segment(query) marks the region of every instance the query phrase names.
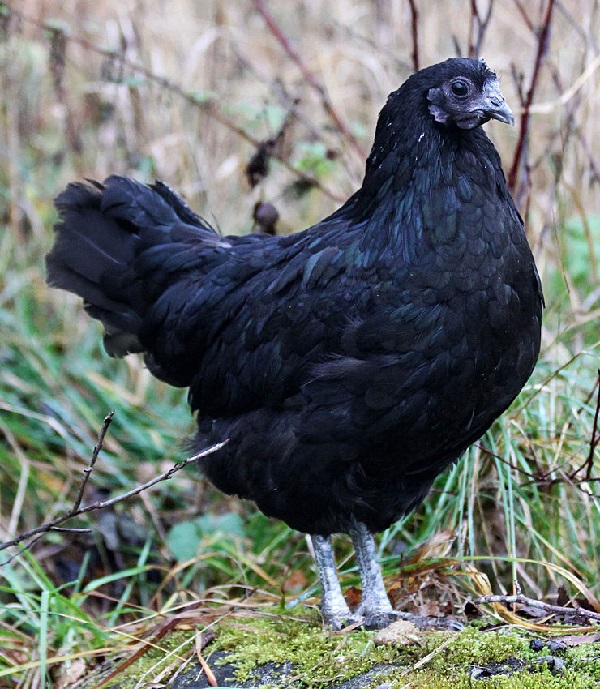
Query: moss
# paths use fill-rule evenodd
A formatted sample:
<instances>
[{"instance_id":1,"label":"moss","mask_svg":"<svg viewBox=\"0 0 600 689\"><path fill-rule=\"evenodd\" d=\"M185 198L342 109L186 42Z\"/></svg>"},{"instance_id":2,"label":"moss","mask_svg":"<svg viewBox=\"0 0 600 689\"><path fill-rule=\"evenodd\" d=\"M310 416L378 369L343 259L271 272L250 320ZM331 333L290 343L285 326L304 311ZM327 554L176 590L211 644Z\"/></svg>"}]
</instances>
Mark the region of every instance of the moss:
<instances>
[{"instance_id":1,"label":"moss","mask_svg":"<svg viewBox=\"0 0 600 689\"><path fill-rule=\"evenodd\" d=\"M468 627L459 634L455 634L455 639L441 652L433 657L427 667L441 672L453 666L487 665L491 663L498 663L514 657L523 658L529 658L535 656L529 648L528 639L508 629L504 629L494 632L485 632L473 627ZM426 636L427 653L435 650L439 645L439 640ZM425 655L421 650L414 647L407 647L407 651L413 656L413 663Z\"/></svg>"},{"instance_id":2,"label":"moss","mask_svg":"<svg viewBox=\"0 0 600 689\"><path fill-rule=\"evenodd\" d=\"M578 672L583 672L594 677L596 681L596 686L600 686L600 647L597 642L593 644L586 644L573 648L569 653L569 657L573 669Z\"/></svg>"},{"instance_id":3,"label":"moss","mask_svg":"<svg viewBox=\"0 0 600 689\"><path fill-rule=\"evenodd\" d=\"M313 689L344 681L375 668L380 664L397 666L394 671L387 668L374 678L370 686L376 687L383 683L399 687L410 686L415 689L472 689L476 685L486 689L585 689L600 686L600 650L590 654L590 646L567 650L564 655L567 667L561 674L553 675L545 664L536 665L536 659L548 655L547 649L536 653L529 648L529 634L508 629L486 632L471 626L459 634L443 633L424 633L418 643L407 646L374 646L372 632L356 632L341 635L329 634L309 622L281 618L256 620L245 626L220 628L214 649L228 652L227 661L237 666L236 677L241 683L250 680L256 668L272 662L279 666L284 674L286 660L293 665L294 686ZM504 663L513 667L509 674L492 676L478 681L470 676L473 666L492 666ZM409 669L431 653L431 657L421 669L414 671Z\"/></svg>"},{"instance_id":4,"label":"moss","mask_svg":"<svg viewBox=\"0 0 600 689\"><path fill-rule=\"evenodd\" d=\"M324 687L333 680L337 682L349 679L368 670L381 663L409 667L439 647L451 635L447 633L424 633L420 642L409 646L375 646L372 639L374 633L361 631L340 635L328 634L315 625L284 619L274 620L255 620L250 626L220 629L214 649L228 651L228 661L237 666L236 677L241 681L247 681L255 668L271 662L281 666L287 661L294 665L294 676L304 687ZM498 662L517 656L521 658L532 655L525 640L512 633L484 633L475 629L469 629L455 635L455 639L428 663L429 672L443 673L454 667L460 667Z\"/></svg>"},{"instance_id":5,"label":"moss","mask_svg":"<svg viewBox=\"0 0 600 689\"><path fill-rule=\"evenodd\" d=\"M566 664L562 673L553 675L545 663L536 661L550 654L546 648L536 653L529 648L530 637L527 633L506 629L486 632L471 626L460 633L436 632L423 633L417 643L406 646L376 646L373 640L374 633L358 631L345 634L333 634L322 630L315 617L307 612L306 619L281 617L236 619L219 625L207 659L214 667L224 651L223 661L234 666L236 680L242 683L259 677L258 668L269 666L271 672L262 674L272 687L297 687L303 689L317 689L344 682L371 670L371 689L384 683L398 689L407 685L414 689L587 689L600 686L600 648L594 643L566 649L559 655ZM177 668L176 658L188 655L193 642L193 634L187 631L174 633L160 642L161 648L153 648L106 687L129 689L141 681L150 681L168 667ZM510 667L510 672L476 679L470 675L474 666L491 668L501 666ZM417 670L412 668L430 654L432 655Z\"/></svg>"},{"instance_id":6,"label":"moss","mask_svg":"<svg viewBox=\"0 0 600 689\"><path fill-rule=\"evenodd\" d=\"M227 662L237 666L236 676L242 683L250 678L255 667L271 663L282 666L287 662L293 665L294 677L301 686L316 687L326 686L334 680L338 682L348 679L369 670L377 663L392 663L397 656L397 650L391 647L377 647L372 640L373 633L359 631L338 635L325 632L317 624L284 618L272 619L257 619L246 625L220 628L212 650L222 650L228 653Z\"/></svg>"}]
</instances>

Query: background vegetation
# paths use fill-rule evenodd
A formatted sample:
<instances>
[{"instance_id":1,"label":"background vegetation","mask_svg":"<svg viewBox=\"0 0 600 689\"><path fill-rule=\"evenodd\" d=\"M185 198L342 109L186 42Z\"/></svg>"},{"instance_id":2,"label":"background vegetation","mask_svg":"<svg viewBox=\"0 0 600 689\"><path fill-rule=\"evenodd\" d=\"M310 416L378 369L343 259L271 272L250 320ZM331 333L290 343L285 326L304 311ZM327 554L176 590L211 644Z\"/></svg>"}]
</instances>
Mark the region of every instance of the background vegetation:
<instances>
[{"instance_id":1,"label":"background vegetation","mask_svg":"<svg viewBox=\"0 0 600 689\"><path fill-rule=\"evenodd\" d=\"M105 0L20 0L0 4L0 538L5 542L73 508L105 414L117 411L85 493L85 505L118 495L154 477L185 456L180 442L193 426L183 393L153 381L137 357L113 362L103 352L99 328L85 317L76 299L45 287L43 257L52 242L53 198L68 181L116 173L166 181L226 234L252 231L256 202L269 202L279 211L278 233L300 230L328 214L358 186L380 106L414 69L456 54L483 55L502 78L502 90L517 115L514 129L491 123L487 129L499 149L542 274L547 304L540 363L517 403L467 456L437 482L435 491L415 515L381 535L381 552L397 603L420 610L459 614L466 597L475 590L467 565L487 574L495 592L510 591L515 578L531 596L556 600L585 592L589 604L597 606L600 529L597 453L598 345L600 225L600 16L598 0L408 2L404 0L302 0L289 4L254 0ZM0 686L66 686L88 664L195 602L197 611L206 602L255 606L309 600L316 590L305 538L257 514L252 506L216 494L190 466L153 490L108 509L91 512L64 525L89 531L54 532L0 551ZM446 568L451 557L458 575L453 577L423 564L437 557ZM345 582L356 583L352 561L344 560ZM246 169L251 160L260 182L252 188ZM267 170L255 154L273 154Z\"/></svg>"}]
</instances>

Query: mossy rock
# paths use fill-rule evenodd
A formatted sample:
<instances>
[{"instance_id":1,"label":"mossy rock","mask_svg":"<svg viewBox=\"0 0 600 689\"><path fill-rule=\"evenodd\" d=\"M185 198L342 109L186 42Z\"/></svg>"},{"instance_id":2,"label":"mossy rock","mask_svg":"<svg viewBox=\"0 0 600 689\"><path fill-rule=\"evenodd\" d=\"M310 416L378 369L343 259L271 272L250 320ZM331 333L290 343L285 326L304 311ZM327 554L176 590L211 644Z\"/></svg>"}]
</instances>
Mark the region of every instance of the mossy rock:
<instances>
[{"instance_id":1,"label":"mossy rock","mask_svg":"<svg viewBox=\"0 0 600 689\"><path fill-rule=\"evenodd\" d=\"M538 651L530 649L531 634L505 628L488 631L472 626L460 632L422 632L409 641L395 644L375 644L375 633L363 631L335 634L323 630L315 619L275 617L231 619L215 627L216 639L202 651L219 687L278 689L398 689L406 687L413 689L588 689L600 686L600 644L590 643L553 652L546 645ZM103 687L117 689L131 689L136 686L162 686L174 689L200 689L211 686L204 670L196 658L178 669L169 649L193 648L194 632L178 631L162 642L163 650L154 648Z\"/></svg>"}]
</instances>

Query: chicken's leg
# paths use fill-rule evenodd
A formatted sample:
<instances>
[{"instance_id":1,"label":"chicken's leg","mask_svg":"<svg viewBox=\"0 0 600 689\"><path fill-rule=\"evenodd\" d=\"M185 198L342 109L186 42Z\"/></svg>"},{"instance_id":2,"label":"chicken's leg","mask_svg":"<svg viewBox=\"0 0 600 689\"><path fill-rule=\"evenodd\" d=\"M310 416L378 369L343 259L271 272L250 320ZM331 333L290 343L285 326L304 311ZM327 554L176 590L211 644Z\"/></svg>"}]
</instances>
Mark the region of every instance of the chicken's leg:
<instances>
[{"instance_id":1,"label":"chicken's leg","mask_svg":"<svg viewBox=\"0 0 600 689\"><path fill-rule=\"evenodd\" d=\"M347 625L360 621L360 617L352 614L344 598L337 575L331 542L331 538L318 535L311 535L315 561L322 589L322 595L321 610L326 623L336 631Z\"/></svg>"},{"instance_id":2,"label":"chicken's leg","mask_svg":"<svg viewBox=\"0 0 600 689\"><path fill-rule=\"evenodd\" d=\"M377 557L375 543L372 535L364 524L357 522L355 527L349 532L353 542L361 580L362 588L361 602L356 612L363 618L365 628L381 628L390 624L397 616L394 612L387 595Z\"/></svg>"}]
</instances>

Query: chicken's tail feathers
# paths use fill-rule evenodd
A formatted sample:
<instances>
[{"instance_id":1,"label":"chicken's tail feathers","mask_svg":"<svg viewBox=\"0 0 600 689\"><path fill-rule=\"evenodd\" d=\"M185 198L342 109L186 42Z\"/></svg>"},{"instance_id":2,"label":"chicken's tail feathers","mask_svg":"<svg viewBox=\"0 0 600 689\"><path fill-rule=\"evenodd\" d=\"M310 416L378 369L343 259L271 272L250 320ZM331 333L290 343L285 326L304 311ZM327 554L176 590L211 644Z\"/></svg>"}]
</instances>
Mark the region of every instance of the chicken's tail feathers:
<instances>
[{"instance_id":1,"label":"chicken's tail feathers","mask_svg":"<svg viewBox=\"0 0 600 689\"><path fill-rule=\"evenodd\" d=\"M86 312L103 323L105 330L104 346L110 355L123 356L130 352L140 352L145 350L138 337L147 310L165 288L170 272L162 266L175 254L181 255L216 245L222 240L209 225L192 211L169 187L159 182L149 186L128 178L110 176L103 184L90 180L86 183L72 183L54 200L60 219L55 226L55 244L46 258L47 280L50 285L72 292L83 298Z\"/></svg>"}]
</instances>

